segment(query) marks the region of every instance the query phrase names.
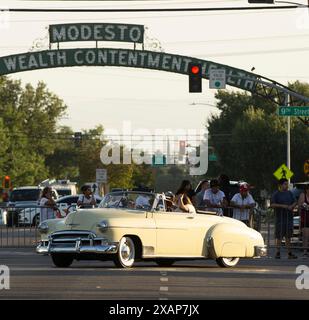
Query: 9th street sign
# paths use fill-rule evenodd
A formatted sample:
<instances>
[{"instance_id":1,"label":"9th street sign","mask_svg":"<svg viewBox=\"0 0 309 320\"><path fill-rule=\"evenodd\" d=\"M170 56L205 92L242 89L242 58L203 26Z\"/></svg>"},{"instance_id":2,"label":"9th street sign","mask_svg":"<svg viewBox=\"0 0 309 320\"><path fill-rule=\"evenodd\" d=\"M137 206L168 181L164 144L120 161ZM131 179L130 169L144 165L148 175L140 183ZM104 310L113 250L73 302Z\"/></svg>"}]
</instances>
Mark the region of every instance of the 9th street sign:
<instances>
[{"instance_id":1,"label":"9th street sign","mask_svg":"<svg viewBox=\"0 0 309 320\"><path fill-rule=\"evenodd\" d=\"M309 106L279 106L278 112L279 116L301 116L308 117L309 115Z\"/></svg>"}]
</instances>

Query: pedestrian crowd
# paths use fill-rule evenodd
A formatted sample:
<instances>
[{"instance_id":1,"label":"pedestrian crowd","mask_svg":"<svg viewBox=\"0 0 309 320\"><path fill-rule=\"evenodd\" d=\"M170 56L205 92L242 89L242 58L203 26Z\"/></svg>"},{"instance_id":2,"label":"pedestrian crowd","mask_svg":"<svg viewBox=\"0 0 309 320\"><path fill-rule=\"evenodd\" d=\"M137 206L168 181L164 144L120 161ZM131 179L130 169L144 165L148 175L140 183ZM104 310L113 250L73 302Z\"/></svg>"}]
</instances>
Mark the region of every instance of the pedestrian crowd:
<instances>
[{"instance_id":1,"label":"pedestrian crowd","mask_svg":"<svg viewBox=\"0 0 309 320\"><path fill-rule=\"evenodd\" d=\"M238 192L232 194L228 177L222 174L218 179L208 180L202 180L194 192L192 185L189 180L184 180L176 193L174 200L174 211L179 212L194 213L198 210L212 212L221 217L225 216L234 218L241 221L251 228L253 227L253 210L256 204L255 200L250 192L251 186L247 183L240 183ZM278 185L278 189L272 194L270 207L274 209L275 229L275 245L276 249L275 258L280 260L281 256L280 249L284 239L289 260L298 258L291 250L291 240L294 230L294 224L293 219L296 212L300 217L300 231L302 235L303 247L303 257L308 258L309 238L309 184L305 185L304 190L300 195L297 201L292 191L289 190L288 180L284 178L279 180Z\"/></svg>"}]
</instances>

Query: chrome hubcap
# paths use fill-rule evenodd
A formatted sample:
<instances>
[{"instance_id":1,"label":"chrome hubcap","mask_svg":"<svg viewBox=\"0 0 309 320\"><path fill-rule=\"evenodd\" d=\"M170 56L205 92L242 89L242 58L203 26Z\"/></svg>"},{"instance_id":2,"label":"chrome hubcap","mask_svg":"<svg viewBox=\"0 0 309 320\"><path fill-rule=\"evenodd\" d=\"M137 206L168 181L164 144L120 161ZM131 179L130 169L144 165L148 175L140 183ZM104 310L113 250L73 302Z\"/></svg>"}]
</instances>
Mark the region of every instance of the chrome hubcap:
<instances>
[{"instance_id":1,"label":"chrome hubcap","mask_svg":"<svg viewBox=\"0 0 309 320\"><path fill-rule=\"evenodd\" d=\"M134 245L131 240L124 239L126 240L122 242L120 253L121 251L121 259L126 262L128 262L133 259L134 259Z\"/></svg>"}]
</instances>

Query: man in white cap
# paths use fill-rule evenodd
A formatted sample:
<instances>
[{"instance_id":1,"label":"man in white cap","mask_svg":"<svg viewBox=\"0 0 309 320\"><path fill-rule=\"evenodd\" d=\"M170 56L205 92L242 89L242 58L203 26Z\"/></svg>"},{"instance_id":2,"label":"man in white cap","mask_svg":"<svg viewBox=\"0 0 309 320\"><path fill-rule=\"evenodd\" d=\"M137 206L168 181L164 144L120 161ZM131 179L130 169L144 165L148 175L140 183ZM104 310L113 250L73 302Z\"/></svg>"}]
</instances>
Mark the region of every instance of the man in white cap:
<instances>
[{"instance_id":1,"label":"man in white cap","mask_svg":"<svg viewBox=\"0 0 309 320\"><path fill-rule=\"evenodd\" d=\"M239 220L243 222L248 226L249 226L250 216L250 210L255 207L255 202L252 196L249 192L250 188L248 184L244 183L245 184L241 184L239 190L240 192L235 194L231 200L231 201L230 205L234 208L233 211L233 218Z\"/></svg>"}]
</instances>

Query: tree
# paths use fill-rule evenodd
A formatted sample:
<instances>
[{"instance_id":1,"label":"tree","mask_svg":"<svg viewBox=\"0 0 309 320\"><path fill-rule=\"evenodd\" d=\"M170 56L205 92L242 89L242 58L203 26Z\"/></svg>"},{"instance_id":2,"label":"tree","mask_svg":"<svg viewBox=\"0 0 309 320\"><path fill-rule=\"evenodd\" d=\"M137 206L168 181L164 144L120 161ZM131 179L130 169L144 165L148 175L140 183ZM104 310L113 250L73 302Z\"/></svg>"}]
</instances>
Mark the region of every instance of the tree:
<instances>
[{"instance_id":1,"label":"tree","mask_svg":"<svg viewBox=\"0 0 309 320\"><path fill-rule=\"evenodd\" d=\"M66 107L61 99L47 90L46 85L40 81L35 89L29 83L24 89L20 81L12 80L4 76L0 76L0 117L5 135L5 152L0 163L1 165L0 171L10 176L14 185L36 184L45 179L49 176L45 163L46 156L52 153L54 149L53 136L56 131L58 121L65 111Z\"/></svg>"},{"instance_id":2,"label":"tree","mask_svg":"<svg viewBox=\"0 0 309 320\"><path fill-rule=\"evenodd\" d=\"M218 91L216 97L219 101L217 105L221 111L221 115L213 115L208 121L208 127L210 140L209 144L213 146L218 157L217 170L216 174L224 172L228 174L230 178L236 180L243 179L255 185L259 188L265 188L269 190L274 187L275 179L272 174L282 163L286 163L286 141L287 131L286 118L277 116L277 107L275 104L255 95L250 95L247 93ZM308 152L309 148L309 128L303 125L296 117L291 120L291 156L292 170L295 174L293 178L295 181L304 179L303 168L303 163L309 156ZM309 97L309 84L297 82L288 85L294 90Z\"/></svg>"}]
</instances>

